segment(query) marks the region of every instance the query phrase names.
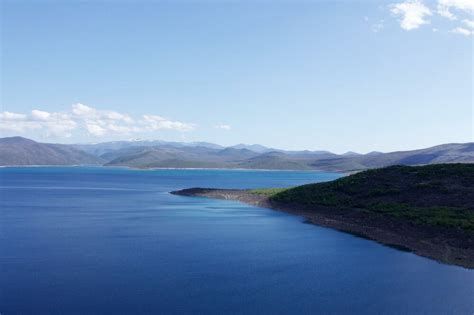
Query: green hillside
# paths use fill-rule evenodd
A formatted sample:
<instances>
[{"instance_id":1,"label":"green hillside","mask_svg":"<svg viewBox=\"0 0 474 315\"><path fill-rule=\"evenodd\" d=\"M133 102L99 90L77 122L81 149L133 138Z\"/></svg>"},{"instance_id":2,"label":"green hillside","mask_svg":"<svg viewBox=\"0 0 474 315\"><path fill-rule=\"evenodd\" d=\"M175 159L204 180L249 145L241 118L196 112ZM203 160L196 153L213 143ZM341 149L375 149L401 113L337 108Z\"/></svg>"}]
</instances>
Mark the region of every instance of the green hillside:
<instances>
[{"instance_id":1,"label":"green hillside","mask_svg":"<svg viewBox=\"0 0 474 315\"><path fill-rule=\"evenodd\" d=\"M407 219L419 224L458 228L474 232L474 164L439 164L424 166L395 166L365 171L330 182L305 185L281 191L254 191L260 194L268 194L273 202L311 206L326 206L340 210L361 211L375 215L390 216Z\"/></svg>"}]
</instances>

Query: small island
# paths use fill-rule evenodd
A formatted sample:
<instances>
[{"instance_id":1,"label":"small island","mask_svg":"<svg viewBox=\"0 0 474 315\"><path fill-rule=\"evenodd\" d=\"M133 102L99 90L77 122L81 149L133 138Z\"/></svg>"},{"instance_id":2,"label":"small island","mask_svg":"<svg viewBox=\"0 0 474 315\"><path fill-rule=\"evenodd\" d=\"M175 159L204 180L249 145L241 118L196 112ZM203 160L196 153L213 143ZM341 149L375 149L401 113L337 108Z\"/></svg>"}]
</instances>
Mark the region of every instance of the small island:
<instances>
[{"instance_id":1,"label":"small island","mask_svg":"<svg viewBox=\"0 0 474 315\"><path fill-rule=\"evenodd\" d=\"M364 171L329 182L311 184L290 188L278 188L243 190L204 188L193 188L170 192L177 195L236 200L253 205L278 210L305 217L309 222L338 230L376 241L380 243L446 263L474 269L474 164L439 164L423 166L394 166Z\"/></svg>"}]
</instances>

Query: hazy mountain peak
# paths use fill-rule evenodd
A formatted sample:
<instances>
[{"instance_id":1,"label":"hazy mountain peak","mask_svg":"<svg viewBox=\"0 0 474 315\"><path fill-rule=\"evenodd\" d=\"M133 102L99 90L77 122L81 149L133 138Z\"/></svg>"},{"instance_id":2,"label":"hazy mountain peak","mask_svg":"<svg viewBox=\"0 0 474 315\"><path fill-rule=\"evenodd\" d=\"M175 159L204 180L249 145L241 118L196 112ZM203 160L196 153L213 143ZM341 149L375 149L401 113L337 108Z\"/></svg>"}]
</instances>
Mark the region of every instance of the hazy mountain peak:
<instances>
[{"instance_id":1,"label":"hazy mountain peak","mask_svg":"<svg viewBox=\"0 0 474 315\"><path fill-rule=\"evenodd\" d=\"M352 151L348 151L342 154L344 156L357 156L362 154Z\"/></svg>"},{"instance_id":2,"label":"hazy mountain peak","mask_svg":"<svg viewBox=\"0 0 474 315\"><path fill-rule=\"evenodd\" d=\"M241 143L230 147L230 148L241 149L246 149L254 152L261 153L273 150L262 145L256 144L252 144L250 145Z\"/></svg>"}]
</instances>

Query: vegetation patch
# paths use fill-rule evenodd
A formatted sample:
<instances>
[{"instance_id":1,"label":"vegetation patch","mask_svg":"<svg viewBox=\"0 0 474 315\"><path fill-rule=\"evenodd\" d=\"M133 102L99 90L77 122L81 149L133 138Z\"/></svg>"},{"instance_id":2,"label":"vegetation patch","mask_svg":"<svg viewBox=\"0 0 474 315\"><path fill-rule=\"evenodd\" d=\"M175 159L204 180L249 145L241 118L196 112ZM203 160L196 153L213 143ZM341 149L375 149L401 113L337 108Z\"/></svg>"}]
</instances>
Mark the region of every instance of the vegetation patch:
<instances>
[{"instance_id":1,"label":"vegetation patch","mask_svg":"<svg viewBox=\"0 0 474 315\"><path fill-rule=\"evenodd\" d=\"M462 229L474 232L474 164L441 164L433 165L412 167L408 166L393 166L385 168L365 171L330 182L305 185L289 189L275 190L271 189L259 190L261 194L266 194L273 202L332 207L340 209L350 209L362 211L375 215L386 215L410 220L418 224Z\"/></svg>"},{"instance_id":2,"label":"vegetation patch","mask_svg":"<svg viewBox=\"0 0 474 315\"><path fill-rule=\"evenodd\" d=\"M261 195L269 197L276 195L278 193L284 192L285 191L289 189L290 188L265 188L261 189L253 189L249 191L254 194Z\"/></svg>"}]
</instances>

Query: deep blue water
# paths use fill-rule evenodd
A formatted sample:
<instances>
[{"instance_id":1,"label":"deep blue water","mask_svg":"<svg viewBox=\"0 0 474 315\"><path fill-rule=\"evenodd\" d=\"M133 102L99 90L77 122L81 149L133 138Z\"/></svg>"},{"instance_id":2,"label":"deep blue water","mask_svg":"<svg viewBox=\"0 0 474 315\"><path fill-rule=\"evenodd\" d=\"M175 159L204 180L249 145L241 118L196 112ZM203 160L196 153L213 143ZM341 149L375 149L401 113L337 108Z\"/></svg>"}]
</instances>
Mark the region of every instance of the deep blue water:
<instances>
[{"instance_id":1,"label":"deep blue water","mask_svg":"<svg viewBox=\"0 0 474 315\"><path fill-rule=\"evenodd\" d=\"M336 174L303 172L171 170L139 171L121 169L79 168L4 168L0 170L0 314L56 314L229 313L438 314L474 314L474 271L446 265L343 233L304 223L302 218L234 202L168 195L168 191L196 186L238 188L263 187L280 187L336 178Z\"/></svg>"}]
</instances>

